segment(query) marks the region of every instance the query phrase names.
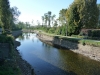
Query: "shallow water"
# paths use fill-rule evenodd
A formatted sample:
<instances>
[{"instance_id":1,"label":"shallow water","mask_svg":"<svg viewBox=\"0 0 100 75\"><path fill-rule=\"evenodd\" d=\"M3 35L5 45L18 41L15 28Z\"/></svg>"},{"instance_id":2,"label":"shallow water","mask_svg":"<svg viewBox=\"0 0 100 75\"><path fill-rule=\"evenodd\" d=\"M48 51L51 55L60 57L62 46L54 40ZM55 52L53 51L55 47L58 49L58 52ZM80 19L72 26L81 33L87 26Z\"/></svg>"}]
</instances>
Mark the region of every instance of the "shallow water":
<instances>
[{"instance_id":1,"label":"shallow water","mask_svg":"<svg viewBox=\"0 0 100 75\"><path fill-rule=\"evenodd\" d=\"M64 49L59 49L49 45L42 42L37 38L35 33L24 33L16 39L18 41L22 44L17 48L20 53L20 54L22 57L24 59L33 67L36 74L37 75L100 75L100 62L95 61L88 58L79 54L75 53L72 52L72 51Z\"/></svg>"}]
</instances>

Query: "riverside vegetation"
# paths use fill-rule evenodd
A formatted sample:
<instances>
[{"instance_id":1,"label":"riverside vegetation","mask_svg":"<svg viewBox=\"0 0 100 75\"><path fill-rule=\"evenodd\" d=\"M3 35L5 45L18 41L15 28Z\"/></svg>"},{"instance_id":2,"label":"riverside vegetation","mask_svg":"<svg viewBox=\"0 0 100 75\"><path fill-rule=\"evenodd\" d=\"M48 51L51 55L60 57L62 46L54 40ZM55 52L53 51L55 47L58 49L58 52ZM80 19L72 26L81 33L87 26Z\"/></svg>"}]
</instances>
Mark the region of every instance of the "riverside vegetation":
<instances>
[{"instance_id":1,"label":"riverside vegetation","mask_svg":"<svg viewBox=\"0 0 100 75\"><path fill-rule=\"evenodd\" d=\"M16 37L22 33L20 30L18 31L13 31L12 34L14 35L9 34L11 35L0 35L0 38L3 38L3 40L0 40L1 44L0 42L0 75L9 75L7 74L12 75L31 75L31 71L32 71L34 75L34 71L31 70L33 70L29 64L24 60L22 58L19 54L19 53L16 49L16 47L20 45L20 42L15 41L15 37Z\"/></svg>"},{"instance_id":2,"label":"riverside vegetation","mask_svg":"<svg viewBox=\"0 0 100 75\"><path fill-rule=\"evenodd\" d=\"M76 53L78 53L88 57L94 60L99 61L100 61L100 41L90 40L85 39L73 38L75 37L71 38L73 37L58 36L53 36L53 34L48 34L43 32L39 32L37 36L39 37L39 39L51 45L60 47L63 48L61 47L66 48Z\"/></svg>"},{"instance_id":3,"label":"riverside vegetation","mask_svg":"<svg viewBox=\"0 0 100 75\"><path fill-rule=\"evenodd\" d=\"M21 13L18 9L17 7L10 7L10 5L9 0L0 0L0 29L2 29L2 31L0 35L0 44L4 43L8 43L8 44L10 48L10 52L9 56L11 59L15 59L17 57L13 56L15 55L13 51L14 44L13 40L14 38L10 35L8 34L10 33L14 30L24 29L33 30L41 30L46 32L48 33L43 33L50 36L52 36L51 35L57 38L66 39L66 40L78 43L82 43L84 45L100 46L100 18L99 20L100 12L100 4L97 4L97 0L74 0L72 4L68 7L70 8L62 9L59 12L59 16L56 20L55 18L56 16L54 13L53 16L51 11L46 12L41 18L42 18L42 26L38 20L37 21L37 25L31 26L32 25L28 23L30 22L24 22L26 23L19 21L18 23L18 18ZM12 63L10 62L15 63L17 62L13 61L9 61L9 59L5 59L7 60L3 60L2 59L1 64L5 64L0 66L0 75L6 75L4 74L14 75L12 74L19 75L17 74L21 75L21 72L19 66L18 68L16 64L14 65L9 64ZM82 30L83 29L92 29L88 31L84 33L85 32L81 32ZM34 21L32 21L32 24L34 24ZM7 58L6 56L4 59ZM0 51L1 53L2 51L2 50ZM5 67L8 66L8 68ZM52 26L51 24L52 22ZM87 34L88 32L88 36ZM0 49L2 49L1 47ZM98 30L95 30L96 29ZM1 60L1 57L0 59Z\"/></svg>"}]
</instances>

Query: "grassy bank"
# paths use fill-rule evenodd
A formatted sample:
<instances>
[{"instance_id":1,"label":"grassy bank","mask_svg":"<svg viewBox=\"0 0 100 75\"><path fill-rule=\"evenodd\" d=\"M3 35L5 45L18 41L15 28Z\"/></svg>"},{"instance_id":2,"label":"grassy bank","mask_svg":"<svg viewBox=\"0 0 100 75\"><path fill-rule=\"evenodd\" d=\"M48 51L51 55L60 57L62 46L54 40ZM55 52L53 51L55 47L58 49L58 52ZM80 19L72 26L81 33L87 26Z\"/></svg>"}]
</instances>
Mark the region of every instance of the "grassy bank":
<instances>
[{"instance_id":1,"label":"grassy bank","mask_svg":"<svg viewBox=\"0 0 100 75\"><path fill-rule=\"evenodd\" d=\"M98 47L99 46L100 48L100 41L94 40L85 39L76 37L67 36L57 35L44 32L41 31L38 33L50 36L56 38L67 40L72 42L79 43L85 45L97 46Z\"/></svg>"},{"instance_id":2,"label":"grassy bank","mask_svg":"<svg viewBox=\"0 0 100 75\"><path fill-rule=\"evenodd\" d=\"M20 45L20 42L15 41L15 38L23 32L19 31L15 31L11 34L13 35L0 35L0 75L31 75L31 71L32 69L30 65L24 60L22 59L19 53L16 49L16 47Z\"/></svg>"},{"instance_id":3,"label":"grassy bank","mask_svg":"<svg viewBox=\"0 0 100 75\"><path fill-rule=\"evenodd\" d=\"M1 45L5 46L4 47L0 47L0 51L3 56L3 57L0 57L0 75L22 75L22 73L16 62L16 58L14 50L14 37L11 35L0 35L0 41ZM10 52L3 52L5 53L2 52L3 50L8 51ZM7 54L8 56L6 56ZM6 57L4 57L5 55ZM10 47L7 47L8 46Z\"/></svg>"}]
</instances>

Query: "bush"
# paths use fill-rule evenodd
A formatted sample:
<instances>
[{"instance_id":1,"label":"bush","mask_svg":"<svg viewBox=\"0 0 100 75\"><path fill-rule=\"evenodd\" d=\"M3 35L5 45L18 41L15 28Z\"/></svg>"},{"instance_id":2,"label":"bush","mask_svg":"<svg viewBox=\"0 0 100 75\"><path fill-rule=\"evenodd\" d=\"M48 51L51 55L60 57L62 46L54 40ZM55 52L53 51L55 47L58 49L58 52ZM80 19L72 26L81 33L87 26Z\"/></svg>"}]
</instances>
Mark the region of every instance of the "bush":
<instances>
[{"instance_id":1,"label":"bush","mask_svg":"<svg viewBox=\"0 0 100 75\"><path fill-rule=\"evenodd\" d=\"M55 33L55 28L50 28L48 32L49 33Z\"/></svg>"},{"instance_id":2,"label":"bush","mask_svg":"<svg viewBox=\"0 0 100 75\"><path fill-rule=\"evenodd\" d=\"M0 42L3 43L7 43L14 44L14 37L11 35L0 35Z\"/></svg>"},{"instance_id":3,"label":"bush","mask_svg":"<svg viewBox=\"0 0 100 75\"><path fill-rule=\"evenodd\" d=\"M89 30L88 32L88 36L91 37L100 37L100 30Z\"/></svg>"}]
</instances>

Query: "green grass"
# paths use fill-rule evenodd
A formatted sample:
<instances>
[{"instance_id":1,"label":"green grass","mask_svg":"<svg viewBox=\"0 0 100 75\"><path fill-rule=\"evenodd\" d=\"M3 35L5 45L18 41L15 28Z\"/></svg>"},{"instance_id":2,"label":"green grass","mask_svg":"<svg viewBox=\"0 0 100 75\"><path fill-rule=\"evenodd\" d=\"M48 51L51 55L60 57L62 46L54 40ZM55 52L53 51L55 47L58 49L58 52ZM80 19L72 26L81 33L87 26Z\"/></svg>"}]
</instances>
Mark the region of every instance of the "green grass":
<instances>
[{"instance_id":1,"label":"green grass","mask_svg":"<svg viewBox=\"0 0 100 75\"><path fill-rule=\"evenodd\" d=\"M17 66L16 62L14 61L8 60L10 61L6 60L2 63L4 64L0 64L0 75L21 75L21 71L20 70Z\"/></svg>"},{"instance_id":2,"label":"green grass","mask_svg":"<svg viewBox=\"0 0 100 75\"><path fill-rule=\"evenodd\" d=\"M0 43L8 43L13 44L14 38L12 35L0 35Z\"/></svg>"},{"instance_id":3,"label":"green grass","mask_svg":"<svg viewBox=\"0 0 100 75\"><path fill-rule=\"evenodd\" d=\"M79 43L83 44L83 43L87 45L95 46L99 47L98 46L100 47L100 41L88 40L80 40Z\"/></svg>"},{"instance_id":4,"label":"green grass","mask_svg":"<svg viewBox=\"0 0 100 75\"><path fill-rule=\"evenodd\" d=\"M72 37L68 36L65 36L52 34L46 33L41 31L40 33L42 33L42 34L50 36L55 38L67 40L72 42L79 43L85 45L98 46L100 47L100 41L91 40L87 39L82 39L85 37L81 36L70 36Z\"/></svg>"},{"instance_id":5,"label":"green grass","mask_svg":"<svg viewBox=\"0 0 100 75\"><path fill-rule=\"evenodd\" d=\"M0 75L22 75L20 68L18 66L16 61L14 60L16 60L15 56L14 47L14 37L11 35L0 35L0 43L9 43L10 44L10 48L9 55L7 58L2 58L5 60L1 62L0 63ZM1 48L0 48L0 49L4 50ZM11 60L8 60L9 59Z\"/></svg>"}]
</instances>

